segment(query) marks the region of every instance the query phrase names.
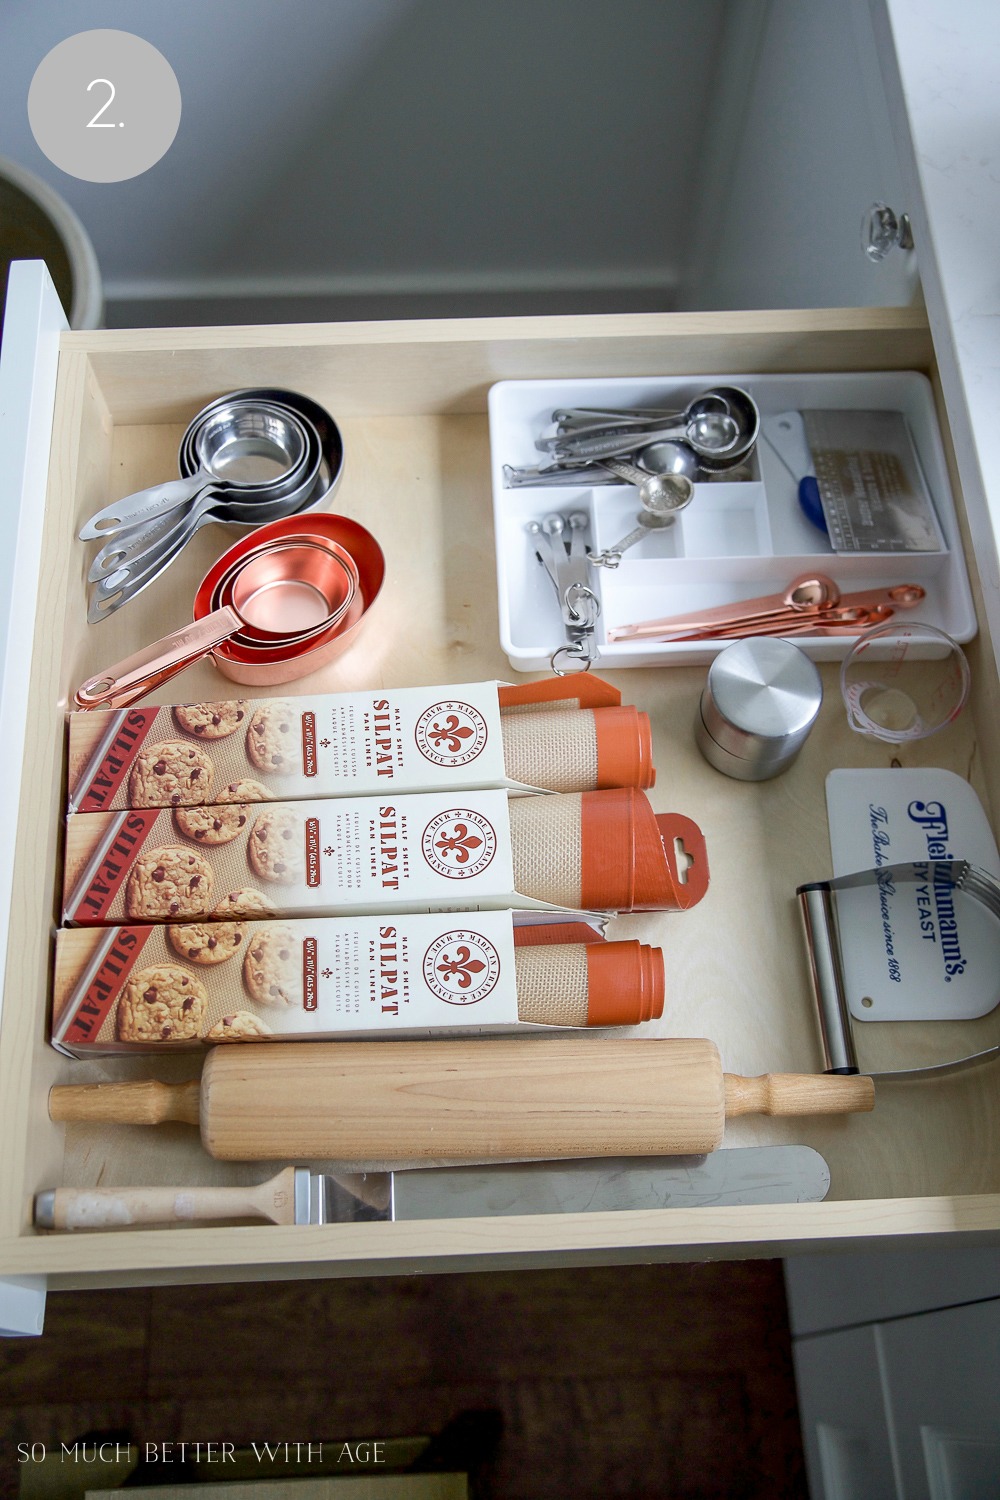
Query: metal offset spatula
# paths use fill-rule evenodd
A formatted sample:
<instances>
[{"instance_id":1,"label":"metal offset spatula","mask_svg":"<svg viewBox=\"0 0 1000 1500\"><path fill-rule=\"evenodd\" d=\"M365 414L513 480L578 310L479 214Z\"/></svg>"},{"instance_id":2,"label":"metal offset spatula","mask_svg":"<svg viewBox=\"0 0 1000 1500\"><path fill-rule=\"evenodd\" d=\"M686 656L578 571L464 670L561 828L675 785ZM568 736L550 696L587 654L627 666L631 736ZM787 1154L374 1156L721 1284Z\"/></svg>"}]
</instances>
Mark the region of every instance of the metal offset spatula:
<instances>
[{"instance_id":1,"label":"metal offset spatula","mask_svg":"<svg viewBox=\"0 0 1000 1500\"><path fill-rule=\"evenodd\" d=\"M257 1187L55 1189L36 1195L34 1221L38 1228L72 1230L254 1218L277 1224L320 1224L502 1216L538 1213L566 1213L822 1201L830 1186L830 1170L821 1154L804 1146L727 1148L705 1156L551 1161L332 1176L290 1166Z\"/></svg>"}]
</instances>

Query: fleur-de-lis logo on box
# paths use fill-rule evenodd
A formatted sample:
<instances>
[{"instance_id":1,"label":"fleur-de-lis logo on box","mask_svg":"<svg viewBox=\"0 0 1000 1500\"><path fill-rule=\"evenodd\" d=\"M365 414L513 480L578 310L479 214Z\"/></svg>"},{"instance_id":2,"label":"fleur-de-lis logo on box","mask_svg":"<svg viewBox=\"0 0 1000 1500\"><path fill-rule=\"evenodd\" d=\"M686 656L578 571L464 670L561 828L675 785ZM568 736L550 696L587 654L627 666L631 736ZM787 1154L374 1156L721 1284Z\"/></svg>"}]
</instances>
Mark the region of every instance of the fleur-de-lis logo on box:
<instances>
[{"instance_id":1,"label":"fleur-de-lis logo on box","mask_svg":"<svg viewBox=\"0 0 1000 1500\"><path fill-rule=\"evenodd\" d=\"M486 721L478 709L465 702L455 700L435 703L418 718L415 728L415 742L422 756L439 766L448 767L465 765L475 759L487 744L488 732Z\"/></svg>"},{"instance_id":2,"label":"fleur-de-lis logo on box","mask_svg":"<svg viewBox=\"0 0 1000 1500\"><path fill-rule=\"evenodd\" d=\"M445 746L451 755L455 755L463 748L463 742L472 738L475 731L468 725L463 725L457 715L449 714L443 724L435 721L427 730L428 741L437 748Z\"/></svg>"},{"instance_id":3,"label":"fleur-de-lis logo on box","mask_svg":"<svg viewBox=\"0 0 1000 1500\"><path fill-rule=\"evenodd\" d=\"M453 979L461 990L467 990L472 984L475 977L485 971L487 966L483 961L472 956L472 951L467 945L459 945L453 957L445 952L436 966L437 971L444 979Z\"/></svg>"},{"instance_id":4,"label":"fleur-de-lis logo on box","mask_svg":"<svg viewBox=\"0 0 1000 1500\"><path fill-rule=\"evenodd\" d=\"M467 864L473 852L482 846L483 840L475 835L464 822L456 822L450 831L442 831L435 841L435 847L444 859L452 855L457 864Z\"/></svg>"},{"instance_id":5,"label":"fleur-de-lis logo on box","mask_svg":"<svg viewBox=\"0 0 1000 1500\"><path fill-rule=\"evenodd\" d=\"M482 934L472 930L454 929L439 936L426 951L422 966L424 980L429 990L446 1004L466 1006L474 1004L486 997L496 986L500 973L500 958L496 947Z\"/></svg>"},{"instance_id":6,"label":"fleur-de-lis logo on box","mask_svg":"<svg viewBox=\"0 0 1000 1500\"><path fill-rule=\"evenodd\" d=\"M421 841L422 853L428 865L439 874L452 879L466 879L479 873L489 865L496 853L497 841L493 827L483 815L471 809L454 808L437 815L425 829Z\"/></svg>"}]
</instances>

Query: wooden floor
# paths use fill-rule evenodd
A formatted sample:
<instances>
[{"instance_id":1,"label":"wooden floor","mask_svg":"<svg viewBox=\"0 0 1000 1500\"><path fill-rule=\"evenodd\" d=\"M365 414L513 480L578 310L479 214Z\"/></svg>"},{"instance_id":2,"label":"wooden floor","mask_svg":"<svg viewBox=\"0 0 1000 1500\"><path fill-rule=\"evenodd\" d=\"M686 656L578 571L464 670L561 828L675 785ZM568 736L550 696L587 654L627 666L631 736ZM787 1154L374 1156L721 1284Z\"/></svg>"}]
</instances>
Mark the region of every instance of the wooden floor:
<instances>
[{"instance_id":1,"label":"wooden floor","mask_svg":"<svg viewBox=\"0 0 1000 1500\"><path fill-rule=\"evenodd\" d=\"M779 1500L806 1495L780 1262L752 1262L73 1293L50 1295L44 1337L0 1342L0 1430L4 1439L3 1496L18 1491L17 1443L68 1443L88 1432L127 1433L135 1442L324 1442L473 1432L474 1494L486 1500L607 1500L619 1496L696 1500Z\"/></svg>"}]
</instances>

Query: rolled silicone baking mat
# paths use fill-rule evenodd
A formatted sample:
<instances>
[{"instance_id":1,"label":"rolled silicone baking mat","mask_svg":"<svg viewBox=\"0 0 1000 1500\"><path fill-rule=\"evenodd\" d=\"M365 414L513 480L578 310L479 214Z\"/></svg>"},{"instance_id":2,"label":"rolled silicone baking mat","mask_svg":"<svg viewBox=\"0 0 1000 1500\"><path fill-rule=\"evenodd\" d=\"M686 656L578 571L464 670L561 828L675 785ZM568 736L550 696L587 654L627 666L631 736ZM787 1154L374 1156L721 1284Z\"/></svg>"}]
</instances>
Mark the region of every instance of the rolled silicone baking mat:
<instances>
[{"instance_id":1,"label":"rolled silicone baking mat","mask_svg":"<svg viewBox=\"0 0 1000 1500\"><path fill-rule=\"evenodd\" d=\"M623 911L690 908L706 893L709 877L704 839L695 822L679 814L655 814L644 793L632 787L554 796L511 799L509 810L515 886L521 895L579 909Z\"/></svg>"},{"instance_id":2,"label":"rolled silicone baking mat","mask_svg":"<svg viewBox=\"0 0 1000 1500\"><path fill-rule=\"evenodd\" d=\"M508 969L504 936L512 931L509 913L478 914L473 931L453 929L453 916L410 915L386 925L380 918L221 922L61 930L57 935L53 982L52 1043L74 1055L266 1041L285 1036L344 1038L359 1030L390 1035L400 1026L431 1030L480 1025L505 1027L519 1022L564 1027L635 1025L661 1015L664 995L663 953L635 940L606 942L584 923L567 923L546 945L513 945ZM595 941L580 938L573 929L583 928ZM402 1018L396 1005L405 996Z\"/></svg>"},{"instance_id":3,"label":"rolled silicone baking mat","mask_svg":"<svg viewBox=\"0 0 1000 1500\"><path fill-rule=\"evenodd\" d=\"M594 1026L631 1025L662 1016L664 989L662 951L632 940L589 944L556 944L515 948L518 1017L521 1021L560 1026Z\"/></svg>"},{"instance_id":4,"label":"rolled silicone baking mat","mask_svg":"<svg viewBox=\"0 0 1000 1500\"><path fill-rule=\"evenodd\" d=\"M558 792L577 792L616 787L648 788L655 783L649 716L630 705L592 709L549 710L535 713L501 713L505 770L512 780Z\"/></svg>"},{"instance_id":5,"label":"rolled silicone baking mat","mask_svg":"<svg viewBox=\"0 0 1000 1500\"><path fill-rule=\"evenodd\" d=\"M501 711L517 709L538 709L561 701L565 707L588 708L621 705L621 695L619 690L603 679L588 671L559 677L551 677L514 685L501 684L498 689L498 698Z\"/></svg>"},{"instance_id":6,"label":"rolled silicone baking mat","mask_svg":"<svg viewBox=\"0 0 1000 1500\"><path fill-rule=\"evenodd\" d=\"M620 755L626 755L625 785L650 777L648 724L642 726L636 751L635 709L626 710L627 731L606 710L621 708L620 691L590 674L577 674L571 681L557 678L510 687L492 681L475 683L191 703L69 714L67 757L69 811L99 812L161 806L172 807L373 795L389 785L398 792L502 786L506 778L501 717L540 716L550 713L599 713L601 780L573 787L618 783ZM642 763L638 773L631 767L637 753Z\"/></svg>"},{"instance_id":7,"label":"rolled silicone baking mat","mask_svg":"<svg viewBox=\"0 0 1000 1500\"><path fill-rule=\"evenodd\" d=\"M380 1160L493 1161L518 1158L702 1153L720 1145L727 1117L748 1114L799 1116L872 1110L875 1094L871 1078L812 1075L724 1076L717 1048L707 1039L638 1039L563 1035L451 1041L304 1043L212 1049L199 1081L167 1084L151 1080L52 1088L48 1099L52 1120L152 1124L174 1120L200 1125L202 1144L209 1154L220 1160L330 1159L342 1164Z\"/></svg>"}]
</instances>

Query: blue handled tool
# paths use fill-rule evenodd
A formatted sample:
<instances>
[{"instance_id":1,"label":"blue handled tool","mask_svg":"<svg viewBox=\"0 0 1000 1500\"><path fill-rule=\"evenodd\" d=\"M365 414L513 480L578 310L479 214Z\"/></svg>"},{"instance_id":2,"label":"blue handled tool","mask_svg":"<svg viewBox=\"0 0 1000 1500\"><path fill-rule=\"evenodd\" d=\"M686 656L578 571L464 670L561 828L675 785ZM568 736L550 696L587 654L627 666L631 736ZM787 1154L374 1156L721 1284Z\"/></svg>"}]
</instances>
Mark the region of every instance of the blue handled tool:
<instances>
[{"instance_id":1,"label":"blue handled tool","mask_svg":"<svg viewBox=\"0 0 1000 1500\"><path fill-rule=\"evenodd\" d=\"M796 482L798 502L806 518L820 530L829 534L817 479L813 470L812 458L806 438L801 413L792 411L762 421L761 433L788 472Z\"/></svg>"}]
</instances>

